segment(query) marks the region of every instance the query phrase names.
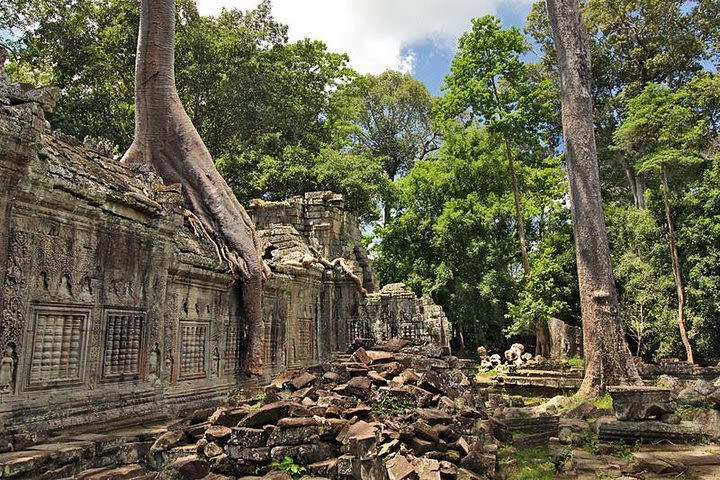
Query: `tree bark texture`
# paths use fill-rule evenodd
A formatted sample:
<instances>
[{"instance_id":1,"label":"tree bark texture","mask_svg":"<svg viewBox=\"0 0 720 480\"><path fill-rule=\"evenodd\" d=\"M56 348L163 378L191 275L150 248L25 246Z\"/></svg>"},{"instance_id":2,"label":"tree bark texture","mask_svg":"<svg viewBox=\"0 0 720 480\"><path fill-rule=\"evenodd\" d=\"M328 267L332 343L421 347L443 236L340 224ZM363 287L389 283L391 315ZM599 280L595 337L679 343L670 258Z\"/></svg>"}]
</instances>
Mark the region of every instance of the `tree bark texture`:
<instances>
[{"instance_id":1,"label":"tree bark texture","mask_svg":"<svg viewBox=\"0 0 720 480\"><path fill-rule=\"evenodd\" d=\"M610 253L600 191L599 173L593 123L593 103L591 93L591 75L588 33L582 20L578 0L547 0L547 6L556 47L562 92L562 122L576 253L582 316L585 365L585 375L578 394L591 397L603 394L607 386L642 384L628 346L618 307L617 294L610 259Z\"/></svg>"},{"instance_id":2,"label":"tree bark texture","mask_svg":"<svg viewBox=\"0 0 720 480\"><path fill-rule=\"evenodd\" d=\"M211 238L216 242L223 257L229 264L235 278L241 282L242 302L247 318L246 341L243 363L246 372L257 374L262 363L262 289L264 270L254 226L250 218L216 168L210 154L182 105L176 89L174 67L175 25L175 0L141 0L141 12L135 76L135 130L134 141L124 157L124 161L152 164L166 184L178 183L182 185L186 207L196 215Z\"/></svg>"},{"instance_id":3,"label":"tree bark texture","mask_svg":"<svg viewBox=\"0 0 720 480\"><path fill-rule=\"evenodd\" d=\"M667 168L662 166L663 198L667 227L668 225L669 242L674 280L676 288L678 303L678 322L682 341L686 351L686 358L689 363L694 363L694 357L692 348L687 333L685 321L685 296L680 265L680 259L675 238L675 230L669 202L669 185L667 172Z\"/></svg>"}]
</instances>

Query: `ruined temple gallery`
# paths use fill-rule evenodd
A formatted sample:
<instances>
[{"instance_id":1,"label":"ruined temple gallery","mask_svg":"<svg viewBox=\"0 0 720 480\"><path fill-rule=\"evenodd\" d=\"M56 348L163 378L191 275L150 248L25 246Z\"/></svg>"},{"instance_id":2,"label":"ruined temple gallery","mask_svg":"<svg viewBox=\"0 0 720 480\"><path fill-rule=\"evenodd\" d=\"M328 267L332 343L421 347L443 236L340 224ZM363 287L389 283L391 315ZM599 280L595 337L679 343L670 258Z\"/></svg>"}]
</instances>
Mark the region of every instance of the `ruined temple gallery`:
<instances>
[{"instance_id":1,"label":"ruined temple gallery","mask_svg":"<svg viewBox=\"0 0 720 480\"><path fill-rule=\"evenodd\" d=\"M0 422L3 447L19 447L35 432L92 423L110 425L217 403L244 383L240 362L244 341L244 322L239 291L210 241L185 218L180 187L164 184L149 167L124 165L70 137L51 132L42 112L52 106L52 91L20 91L8 83L0 86L0 325ZM448 324L442 309L427 299L419 299L400 284L377 290L356 219L343 209L343 197L329 192L314 192L282 202L257 201L249 208L263 246L264 260L273 273L264 286L264 366L267 376L287 367L310 365L350 346L356 339L400 337L448 346ZM362 288L348 276L349 271L362 281Z\"/></svg>"}]
</instances>

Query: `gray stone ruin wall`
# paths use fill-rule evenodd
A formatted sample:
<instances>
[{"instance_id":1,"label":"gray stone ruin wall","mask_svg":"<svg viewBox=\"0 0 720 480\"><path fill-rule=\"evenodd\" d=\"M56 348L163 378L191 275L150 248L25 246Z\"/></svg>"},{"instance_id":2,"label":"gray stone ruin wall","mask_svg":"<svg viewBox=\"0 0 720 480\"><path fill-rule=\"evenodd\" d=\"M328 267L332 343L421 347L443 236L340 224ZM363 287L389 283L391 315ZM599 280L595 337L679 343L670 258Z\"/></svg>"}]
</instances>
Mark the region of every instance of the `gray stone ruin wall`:
<instances>
[{"instance_id":1,"label":"gray stone ruin wall","mask_svg":"<svg viewBox=\"0 0 720 480\"><path fill-rule=\"evenodd\" d=\"M216 403L241 384L241 362L245 331L240 295L226 266L217 259L215 246L186 221L180 186L165 186L148 166L127 166L73 138L50 131L43 112L51 108L58 93L50 88L27 91L9 82L0 69L0 444L0 451L40 431L62 429L91 422L118 425ZM265 261L272 272L264 287L264 363L267 376L286 367L313 364L350 345L358 335L357 324L365 325L363 332L385 339L389 330L380 325L391 313L400 319L398 336L413 324L411 337L447 343L447 321L440 307L393 287L377 293L367 252L363 249L358 221L344 210L343 197L329 192L314 192L282 202L254 202L249 211L255 221ZM369 294L365 300L353 276Z\"/></svg>"},{"instance_id":2,"label":"gray stone ruin wall","mask_svg":"<svg viewBox=\"0 0 720 480\"><path fill-rule=\"evenodd\" d=\"M108 157L83 147L78 140L49 132L40 103L20 93L10 92L0 103L0 347L3 353L0 376L0 431L18 437L23 432L61 428L89 422L110 422L201 405L220 398L236 387L242 336L239 298L226 267L216 259L213 247L185 227L181 192L176 186L166 186L146 167L129 168Z\"/></svg>"},{"instance_id":3,"label":"gray stone ruin wall","mask_svg":"<svg viewBox=\"0 0 720 480\"><path fill-rule=\"evenodd\" d=\"M259 238L263 244L264 258L273 273L264 288L265 363L269 366L285 365L290 366L306 365L328 357L334 351L345 350L353 340L348 329L348 319L356 316L361 296L356 285L339 269L326 267L319 260L330 262L339 258L359 278L368 292L375 289L370 263L361 241L360 231L356 218L345 211L343 196L329 192L311 192L285 201L271 202L254 200L249 211L256 225Z\"/></svg>"},{"instance_id":4,"label":"gray stone ruin wall","mask_svg":"<svg viewBox=\"0 0 720 480\"><path fill-rule=\"evenodd\" d=\"M359 321L356 327L358 337L368 332L375 340L387 340L393 338L399 338L421 343L429 343L443 347L449 347L449 327L448 320L441 307L433 303L431 299L426 297L418 298L414 292L401 283L385 285L379 292L370 294L362 302L360 310Z\"/></svg>"},{"instance_id":5,"label":"gray stone ruin wall","mask_svg":"<svg viewBox=\"0 0 720 480\"><path fill-rule=\"evenodd\" d=\"M557 318L550 318L548 321L548 328L550 336L550 354L551 358L556 359L570 357L583 357L582 327L569 325Z\"/></svg>"}]
</instances>

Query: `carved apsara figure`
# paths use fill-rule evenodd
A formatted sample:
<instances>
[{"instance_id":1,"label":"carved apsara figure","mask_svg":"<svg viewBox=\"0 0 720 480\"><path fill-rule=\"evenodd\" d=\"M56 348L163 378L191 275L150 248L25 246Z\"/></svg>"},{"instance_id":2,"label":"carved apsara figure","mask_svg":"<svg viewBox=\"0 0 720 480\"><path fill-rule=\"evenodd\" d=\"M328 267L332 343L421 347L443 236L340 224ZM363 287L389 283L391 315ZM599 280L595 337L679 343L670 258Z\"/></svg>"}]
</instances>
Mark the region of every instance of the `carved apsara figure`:
<instances>
[{"instance_id":1,"label":"carved apsara figure","mask_svg":"<svg viewBox=\"0 0 720 480\"><path fill-rule=\"evenodd\" d=\"M150 352L148 360L148 369L149 373L157 375L159 372L160 364L160 360L161 352L160 354L159 344L156 342Z\"/></svg>"},{"instance_id":2,"label":"carved apsara figure","mask_svg":"<svg viewBox=\"0 0 720 480\"><path fill-rule=\"evenodd\" d=\"M212 353L212 369L211 374L218 376L219 376L220 368L220 354L219 350L217 346L215 346Z\"/></svg>"},{"instance_id":3,"label":"carved apsara figure","mask_svg":"<svg viewBox=\"0 0 720 480\"><path fill-rule=\"evenodd\" d=\"M163 373L164 380L171 381L172 379L174 365L174 361L172 349L169 349L166 356L165 361L165 365Z\"/></svg>"},{"instance_id":4,"label":"carved apsara figure","mask_svg":"<svg viewBox=\"0 0 720 480\"><path fill-rule=\"evenodd\" d=\"M8 393L12 391L15 366L15 362L14 349L12 345L7 345L4 350L3 356L0 362L0 393Z\"/></svg>"}]
</instances>

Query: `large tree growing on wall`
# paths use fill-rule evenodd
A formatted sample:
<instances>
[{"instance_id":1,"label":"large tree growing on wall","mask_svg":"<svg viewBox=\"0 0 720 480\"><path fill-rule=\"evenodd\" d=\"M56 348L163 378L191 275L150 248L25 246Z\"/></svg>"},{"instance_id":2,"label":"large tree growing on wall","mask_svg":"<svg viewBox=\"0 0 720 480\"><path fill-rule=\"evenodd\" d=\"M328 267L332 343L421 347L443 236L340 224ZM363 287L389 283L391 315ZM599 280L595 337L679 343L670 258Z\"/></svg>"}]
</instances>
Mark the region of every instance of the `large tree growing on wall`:
<instances>
[{"instance_id":1,"label":"large tree growing on wall","mask_svg":"<svg viewBox=\"0 0 720 480\"><path fill-rule=\"evenodd\" d=\"M625 338L625 333L619 312L616 288L610 261L610 253L600 191L600 183L593 120L593 102L591 92L590 52L588 34L582 19L578 0L546 0L556 48L562 95L562 120L573 227L576 245L576 254L583 328L585 376L578 394L588 396L603 394L607 386L642 383Z\"/></svg>"},{"instance_id":2,"label":"large tree growing on wall","mask_svg":"<svg viewBox=\"0 0 720 480\"><path fill-rule=\"evenodd\" d=\"M182 185L186 207L199 221L211 240L217 245L219 254L229 264L235 278L241 282L242 300L248 323L244 367L250 374L258 374L261 363L262 336L262 288L264 271L253 223L215 167L211 156L182 105L176 89L174 69L175 23L175 0L142 0L135 72L135 131L133 143L123 158L125 162L151 164L166 183L178 183Z\"/></svg>"}]
</instances>

